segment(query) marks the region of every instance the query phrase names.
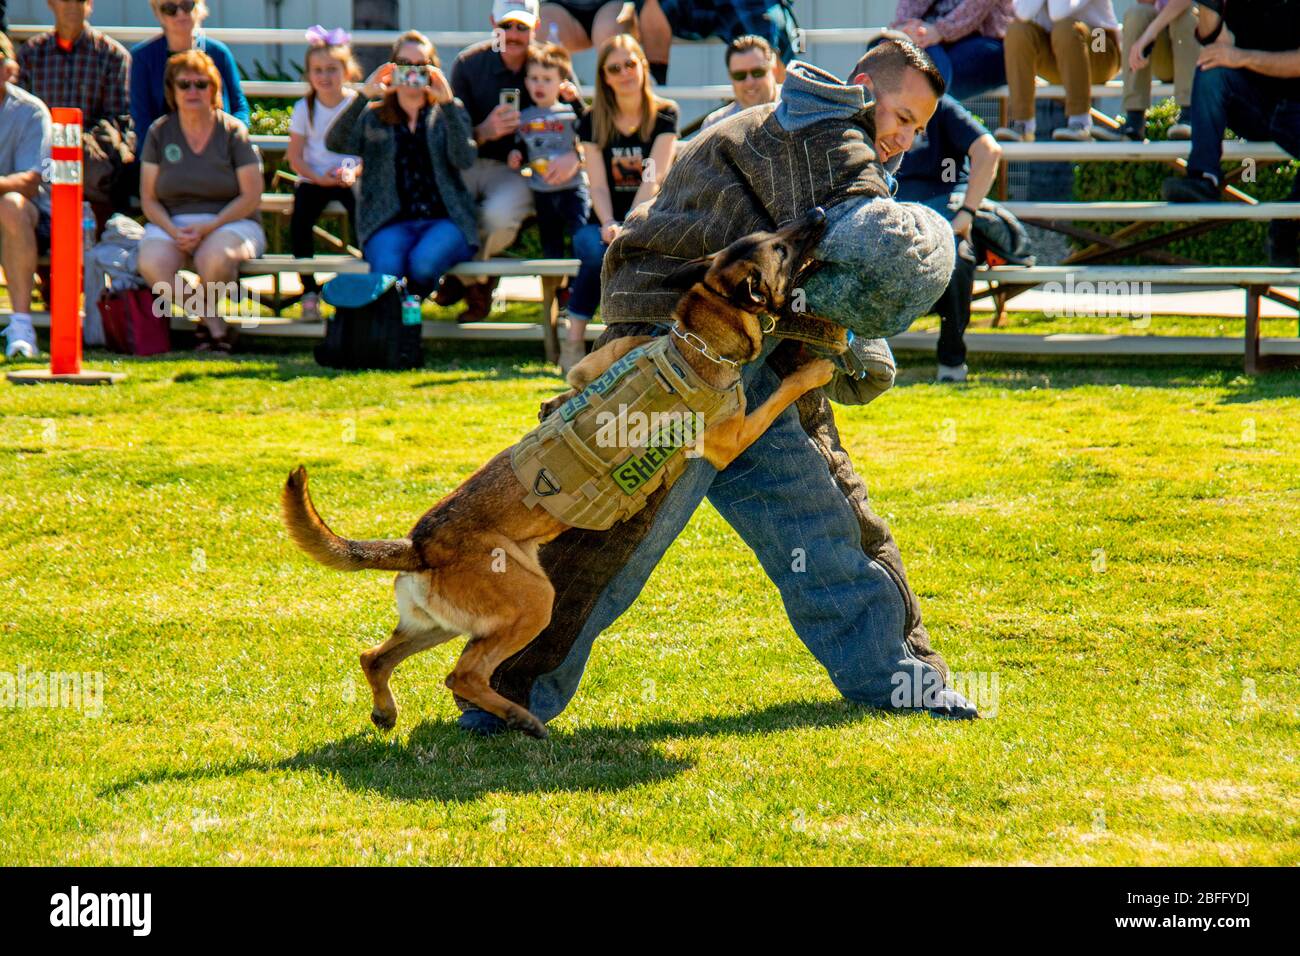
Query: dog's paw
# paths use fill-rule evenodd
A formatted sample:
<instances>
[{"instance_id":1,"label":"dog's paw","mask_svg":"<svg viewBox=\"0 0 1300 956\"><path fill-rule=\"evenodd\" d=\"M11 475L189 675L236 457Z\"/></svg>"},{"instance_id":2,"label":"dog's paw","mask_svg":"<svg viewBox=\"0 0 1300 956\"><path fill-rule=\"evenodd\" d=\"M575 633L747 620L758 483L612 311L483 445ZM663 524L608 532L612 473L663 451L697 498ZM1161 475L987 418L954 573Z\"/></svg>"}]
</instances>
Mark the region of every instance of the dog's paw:
<instances>
[{"instance_id":1,"label":"dog's paw","mask_svg":"<svg viewBox=\"0 0 1300 956\"><path fill-rule=\"evenodd\" d=\"M541 403L539 407L538 421L542 422L562 406L567 401L577 393L577 389L570 389L570 390Z\"/></svg>"},{"instance_id":2,"label":"dog's paw","mask_svg":"<svg viewBox=\"0 0 1300 956\"><path fill-rule=\"evenodd\" d=\"M545 724L524 708L518 708L518 710L511 710L506 717L506 724L513 729L518 729L538 739L547 739L549 732Z\"/></svg>"},{"instance_id":3,"label":"dog's paw","mask_svg":"<svg viewBox=\"0 0 1300 956\"><path fill-rule=\"evenodd\" d=\"M827 358L818 357L798 367L791 376L797 382L806 389L820 387L830 382L835 372L835 364Z\"/></svg>"}]
</instances>

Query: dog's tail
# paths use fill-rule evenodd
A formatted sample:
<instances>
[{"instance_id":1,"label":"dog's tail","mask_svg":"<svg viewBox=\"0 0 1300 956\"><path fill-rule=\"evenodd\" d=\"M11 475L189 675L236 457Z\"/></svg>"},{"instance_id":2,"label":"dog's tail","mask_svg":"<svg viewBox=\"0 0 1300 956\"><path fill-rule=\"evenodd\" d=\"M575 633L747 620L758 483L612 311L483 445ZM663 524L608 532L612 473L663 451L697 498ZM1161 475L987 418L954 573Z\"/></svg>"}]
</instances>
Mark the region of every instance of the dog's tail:
<instances>
[{"instance_id":1,"label":"dog's tail","mask_svg":"<svg viewBox=\"0 0 1300 956\"><path fill-rule=\"evenodd\" d=\"M410 539L357 541L339 537L326 526L313 505L307 489L307 474L304 467L300 466L289 475L282 493L282 511L285 524L291 537L301 549L318 562L332 568L347 571L369 569L400 571L418 571L424 567L419 554Z\"/></svg>"}]
</instances>

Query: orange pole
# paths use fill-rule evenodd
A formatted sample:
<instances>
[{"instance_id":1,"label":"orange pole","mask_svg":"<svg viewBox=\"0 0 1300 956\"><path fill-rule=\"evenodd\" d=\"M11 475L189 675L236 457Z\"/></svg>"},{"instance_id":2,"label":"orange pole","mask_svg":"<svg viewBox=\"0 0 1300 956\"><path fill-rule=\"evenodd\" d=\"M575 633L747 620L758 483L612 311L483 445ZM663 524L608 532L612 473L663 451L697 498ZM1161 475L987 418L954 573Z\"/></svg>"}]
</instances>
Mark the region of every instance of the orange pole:
<instances>
[{"instance_id":1,"label":"orange pole","mask_svg":"<svg viewBox=\"0 0 1300 956\"><path fill-rule=\"evenodd\" d=\"M74 108L55 108L51 110L52 126L51 225L51 361L50 370L53 375L81 373L82 341L80 299L82 288L83 248L82 205L83 201L81 136L82 126L81 110Z\"/></svg>"}]
</instances>

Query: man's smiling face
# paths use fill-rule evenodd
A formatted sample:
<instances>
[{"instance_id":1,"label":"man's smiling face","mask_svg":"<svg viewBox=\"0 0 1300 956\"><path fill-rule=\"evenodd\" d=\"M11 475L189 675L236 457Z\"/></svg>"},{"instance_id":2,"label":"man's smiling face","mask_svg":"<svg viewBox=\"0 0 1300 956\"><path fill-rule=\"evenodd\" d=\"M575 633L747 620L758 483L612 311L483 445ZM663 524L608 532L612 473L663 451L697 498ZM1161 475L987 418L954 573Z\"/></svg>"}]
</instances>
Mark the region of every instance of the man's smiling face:
<instances>
[{"instance_id":1,"label":"man's smiling face","mask_svg":"<svg viewBox=\"0 0 1300 956\"><path fill-rule=\"evenodd\" d=\"M916 69L906 69L896 90L888 91L877 87L866 74L857 74L852 82L866 87L875 98L876 147L880 162L885 163L895 156L907 152L917 135L924 131L937 106L937 98L927 77Z\"/></svg>"}]
</instances>

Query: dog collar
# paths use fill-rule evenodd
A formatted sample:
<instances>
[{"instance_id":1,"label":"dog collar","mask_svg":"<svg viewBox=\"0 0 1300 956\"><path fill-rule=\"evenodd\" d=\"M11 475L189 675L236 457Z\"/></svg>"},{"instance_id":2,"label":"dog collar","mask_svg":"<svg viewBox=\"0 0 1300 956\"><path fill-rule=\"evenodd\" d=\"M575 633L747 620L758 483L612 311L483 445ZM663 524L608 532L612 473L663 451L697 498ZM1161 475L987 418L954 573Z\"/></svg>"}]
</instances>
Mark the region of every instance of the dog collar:
<instances>
[{"instance_id":1,"label":"dog collar","mask_svg":"<svg viewBox=\"0 0 1300 956\"><path fill-rule=\"evenodd\" d=\"M728 365L736 368L740 368L740 363L725 357L715 351L699 336L692 331L681 332L675 324L671 330L672 334L700 353L708 360L720 365Z\"/></svg>"}]
</instances>

